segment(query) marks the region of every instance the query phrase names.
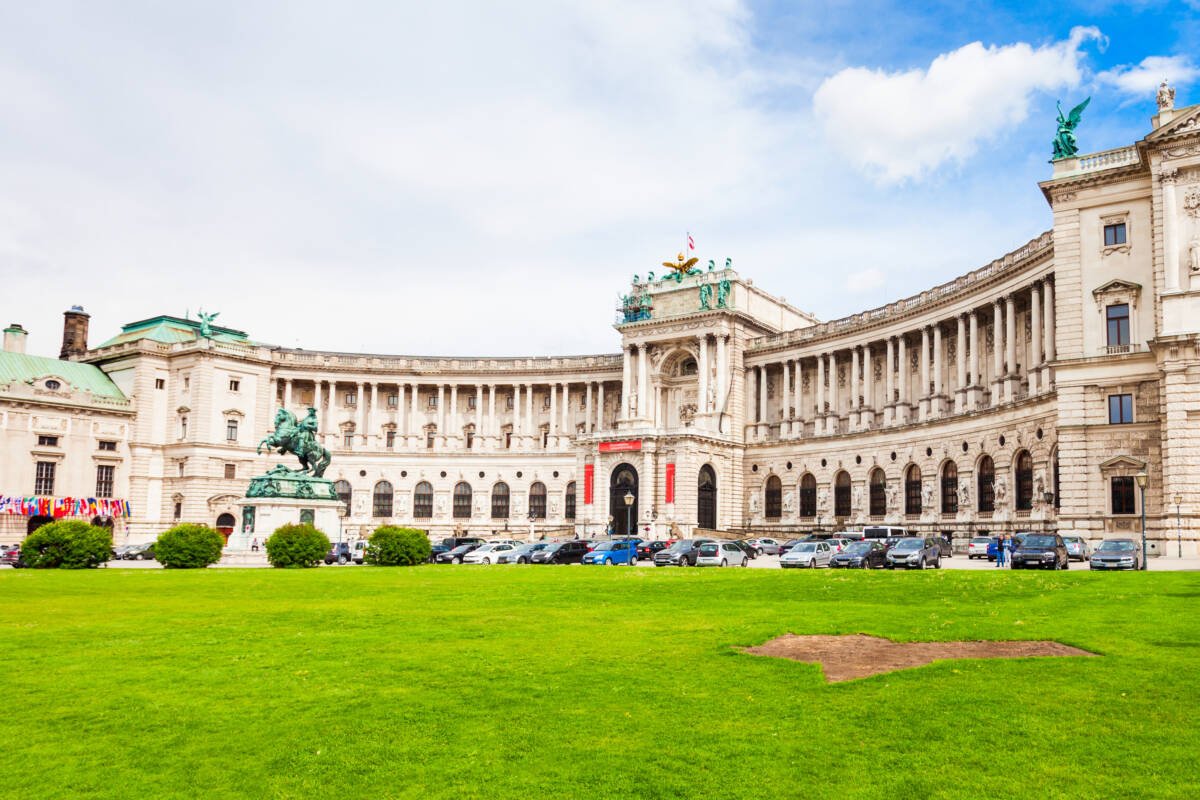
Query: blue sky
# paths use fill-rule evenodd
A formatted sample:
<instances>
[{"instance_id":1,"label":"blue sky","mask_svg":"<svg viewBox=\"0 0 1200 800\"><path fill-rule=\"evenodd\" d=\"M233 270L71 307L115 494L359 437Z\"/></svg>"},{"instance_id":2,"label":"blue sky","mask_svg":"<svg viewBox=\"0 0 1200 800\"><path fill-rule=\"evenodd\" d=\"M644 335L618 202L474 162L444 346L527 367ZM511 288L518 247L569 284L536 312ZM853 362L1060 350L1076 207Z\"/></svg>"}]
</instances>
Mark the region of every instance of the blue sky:
<instances>
[{"instance_id":1,"label":"blue sky","mask_svg":"<svg viewBox=\"0 0 1200 800\"><path fill-rule=\"evenodd\" d=\"M1004 254L1051 225L1037 182L1047 176L1056 98L1068 104L1093 96L1078 135L1084 152L1124 145L1147 133L1157 81L1171 78L1181 105L1200 101L1195 53L1200 34L1198 2L929 3L849 2L527 2L505 8L496 3L227 3L7 4L0 14L0 272L8 282L0 322L23 322L36 352L56 353L62 309L79 302L92 314L94 344L135 318L205 308L262 341L313 348L425 354L544 354L617 350L613 308L633 273L644 274L679 250L689 229L703 260L731 258L744 277L824 319L866 309L941 283Z\"/></svg>"}]
</instances>

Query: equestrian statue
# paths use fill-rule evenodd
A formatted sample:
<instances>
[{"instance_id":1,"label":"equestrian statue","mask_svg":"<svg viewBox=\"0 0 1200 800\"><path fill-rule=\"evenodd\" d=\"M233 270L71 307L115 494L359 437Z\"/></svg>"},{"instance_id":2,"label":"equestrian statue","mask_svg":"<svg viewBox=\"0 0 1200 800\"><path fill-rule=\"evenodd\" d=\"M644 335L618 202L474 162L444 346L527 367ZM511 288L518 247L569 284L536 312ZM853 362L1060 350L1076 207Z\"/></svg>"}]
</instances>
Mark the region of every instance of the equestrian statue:
<instances>
[{"instance_id":1,"label":"equestrian statue","mask_svg":"<svg viewBox=\"0 0 1200 800\"><path fill-rule=\"evenodd\" d=\"M315 408L310 407L306 416L303 420L298 421L293 413L281 407L275 415L275 431L260 442L256 452L261 454L265 445L269 452L273 449L282 454L291 453L299 459L302 468L296 472L321 478L331 461L331 455L328 450L319 444L315 438L318 426Z\"/></svg>"}]
</instances>

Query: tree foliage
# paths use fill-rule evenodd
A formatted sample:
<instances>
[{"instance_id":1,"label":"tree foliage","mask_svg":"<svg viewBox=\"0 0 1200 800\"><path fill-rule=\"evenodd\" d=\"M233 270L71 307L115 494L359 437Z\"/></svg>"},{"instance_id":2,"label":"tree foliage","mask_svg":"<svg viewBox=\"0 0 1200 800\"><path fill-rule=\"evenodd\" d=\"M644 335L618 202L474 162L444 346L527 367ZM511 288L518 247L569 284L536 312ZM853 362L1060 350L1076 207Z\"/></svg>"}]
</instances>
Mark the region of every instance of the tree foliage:
<instances>
[{"instance_id":1,"label":"tree foliage","mask_svg":"<svg viewBox=\"0 0 1200 800\"><path fill-rule=\"evenodd\" d=\"M92 568L108 561L111 557L112 538L108 529L95 526L80 520L62 520L41 526L26 538L21 547L22 560L31 568L56 568L73 569Z\"/></svg>"},{"instance_id":2,"label":"tree foliage","mask_svg":"<svg viewBox=\"0 0 1200 800\"><path fill-rule=\"evenodd\" d=\"M381 566L411 566L426 562L429 558L431 551L429 539L422 530L392 526L381 526L372 533L364 557L366 563Z\"/></svg>"},{"instance_id":3,"label":"tree foliage","mask_svg":"<svg viewBox=\"0 0 1200 800\"><path fill-rule=\"evenodd\" d=\"M218 562L221 556L224 540L219 532L202 524L183 523L175 526L161 534L158 538L155 547L155 558L167 568L202 568Z\"/></svg>"},{"instance_id":4,"label":"tree foliage","mask_svg":"<svg viewBox=\"0 0 1200 800\"><path fill-rule=\"evenodd\" d=\"M280 527L266 540L265 544L268 560L274 567L287 568L301 568L317 566L323 559L330 546L330 542L325 534L309 524L289 524Z\"/></svg>"}]
</instances>

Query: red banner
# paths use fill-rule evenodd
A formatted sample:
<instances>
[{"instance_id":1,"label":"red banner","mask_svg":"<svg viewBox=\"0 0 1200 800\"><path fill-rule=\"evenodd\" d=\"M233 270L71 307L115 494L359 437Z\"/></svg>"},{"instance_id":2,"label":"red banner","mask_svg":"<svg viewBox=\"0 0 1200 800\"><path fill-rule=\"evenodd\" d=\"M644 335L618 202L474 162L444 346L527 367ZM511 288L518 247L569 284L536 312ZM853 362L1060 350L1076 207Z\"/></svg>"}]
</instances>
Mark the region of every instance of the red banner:
<instances>
[{"instance_id":1,"label":"red banner","mask_svg":"<svg viewBox=\"0 0 1200 800\"><path fill-rule=\"evenodd\" d=\"M673 504L675 499L675 475L676 465L673 463L667 463L665 470L665 504Z\"/></svg>"},{"instance_id":2,"label":"red banner","mask_svg":"<svg viewBox=\"0 0 1200 800\"><path fill-rule=\"evenodd\" d=\"M593 504L594 464L585 464L584 485L584 504L589 505Z\"/></svg>"},{"instance_id":3,"label":"red banner","mask_svg":"<svg viewBox=\"0 0 1200 800\"><path fill-rule=\"evenodd\" d=\"M604 453L609 452L619 452L640 451L642 447L642 440L625 440L623 441L600 442L598 451Z\"/></svg>"}]
</instances>

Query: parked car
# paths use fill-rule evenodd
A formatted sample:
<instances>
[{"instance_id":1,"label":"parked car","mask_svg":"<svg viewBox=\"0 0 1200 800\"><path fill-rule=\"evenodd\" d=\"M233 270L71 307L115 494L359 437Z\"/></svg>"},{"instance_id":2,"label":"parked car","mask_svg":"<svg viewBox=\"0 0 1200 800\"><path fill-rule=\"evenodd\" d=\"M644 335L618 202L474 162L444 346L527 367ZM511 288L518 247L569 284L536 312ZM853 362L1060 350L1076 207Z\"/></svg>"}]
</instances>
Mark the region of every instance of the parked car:
<instances>
[{"instance_id":1,"label":"parked car","mask_svg":"<svg viewBox=\"0 0 1200 800\"><path fill-rule=\"evenodd\" d=\"M627 564L633 566L636 562L636 543L629 540L610 540L600 542L594 549L583 556L580 563L585 564L597 564L612 565Z\"/></svg>"},{"instance_id":2,"label":"parked car","mask_svg":"<svg viewBox=\"0 0 1200 800\"><path fill-rule=\"evenodd\" d=\"M852 540L842 537L833 537L827 540L835 554L842 552L845 546L849 544Z\"/></svg>"},{"instance_id":3,"label":"parked car","mask_svg":"<svg viewBox=\"0 0 1200 800\"><path fill-rule=\"evenodd\" d=\"M494 564L502 554L510 552L516 549L516 545L506 542L485 543L464 555L461 563L468 564Z\"/></svg>"},{"instance_id":4,"label":"parked car","mask_svg":"<svg viewBox=\"0 0 1200 800\"><path fill-rule=\"evenodd\" d=\"M867 526L863 528L863 537L867 539L894 539L907 538L911 536L907 529L899 526Z\"/></svg>"},{"instance_id":5,"label":"parked car","mask_svg":"<svg viewBox=\"0 0 1200 800\"><path fill-rule=\"evenodd\" d=\"M16 568L26 567L25 563L21 557L20 545L8 545L0 548L0 564L6 564Z\"/></svg>"},{"instance_id":6,"label":"parked car","mask_svg":"<svg viewBox=\"0 0 1200 800\"><path fill-rule=\"evenodd\" d=\"M436 562L437 556L465 544L482 544L484 540L478 537L448 537L443 539L438 543L431 546L430 562Z\"/></svg>"},{"instance_id":7,"label":"parked car","mask_svg":"<svg viewBox=\"0 0 1200 800\"><path fill-rule=\"evenodd\" d=\"M532 563L532 558L535 553L548 547L550 543L542 542L536 543L528 543L521 545L515 547L511 550L501 553L495 561L499 564L525 564Z\"/></svg>"},{"instance_id":8,"label":"parked car","mask_svg":"<svg viewBox=\"0 0 1200 800\"><path fill-rule=\"evenodd\" d=\"M781 559L785 555L798 544L804 541L815 541L815 539L789 539L791 540L786 540L780 543L778 553Z\"/></svg>"},{"instance_id":9,"label":"parked car","mask_svg":"<svg viewBox=\"0 0 1200 800\"><path fill-rule=\"evenodd\" d=\"M463 563L463 558L468 554L479 547L484 543L470 543L460 545L446 552L436 555L436 563L459 564Z\"/></svg>"},{"instance_id":10,"label":"parked car","mask_svg":"<svg viewBox=\"0 0 1200 800\"><path fill-rule=\"evenodd\" d=\"M746 540L746 542L756 549L761 554L778 555L783 541L769 537L759 537Z\"/></svg>"},{"instance_id":11,"label":"parked car","mask_svg":"<svg viewBox=\"0 0 1200 800\"><path fill-rule=\"evenodd\" d=\"M1138 543L1131 539L1105 539L1090 557L1090 570L1118 569L1139 570L1142 564L1142 554Z\"/></svg>"},{"instance_id":12,"label":"parked car","mask_svg":"<svg viewBox=\"0 0 1200 800\"><path fill-rule=\"evenodd\" d=\"M1083 537L1070 535L1062 537L1067 549L1068 557L1072 560L1076 560L1081 562L1086 561L1090 558L1091 552L1091 548Z\"/></svg>"},{"instance_id":13,"label":"parked car","mask_svg":"<svg viewBox=\"0 0 1200 800\"><path fill-rule=\"evenodd\" d=\"M989 545L994 543L993 537L973 537L968 544L968 559L971 560L978 558L983 558L989 560L993 560L994 556L989 555Z\"/></svg>"},{"instance_id":14,"label":"parked car","mask_svg":"<svg viewBox=\"0 0 1200 800\"><path fill-rule=\"evenodd\" d=\"M713 541L701 543L697 549L695 566L717 566L721 567L732 566L740 566L744 567L748 566L749 556L746 549L737 542L729 541Z\"/></svg>"},{"instance_id":15,"label":"parked car","mask_svg":"<svg viewBox=\"0 0 1200 800\"><path fill-rule=\"evenodd\" d=\"M530 563L539 564L557 564L580 563L581 559L588 551L589 542L581 540L577 540L559 543L548 543L546 547L533 553Z\"/></svg>"},{"instance_id":16,"label":"parked car","mask_svg":"<svg viewBox=\"0 0 1200 800\"><path fill-rule=\"evenodd\" d=\"M1044 569L1069 569L1069 558L1063 538L1055 534L1028 534L1011 555L1011 565L1013 569L1039 568Z\"/></svg>"},{"instance_id":17,"label":"parked car","mask_svg":"<svg viewBox=\"0 0 1200 800\"><path fill-rule=\"evenodd\" d=\"M353 552L348 542L338 542L332 544L330 549L324 557L324 564L329 565L336 563L344 565L350 562L353 557Z\"/></svg>"},{"instance_id":18,"label":"parked car","mask_svg":"<svg viewBox=\"0 0 1200 800\"><path fill-rule=\"evenodd\" d=\"M154 542L135 545L124 552L121 559L128 560L155 560L154 547Z\"/></svg>"},{"instance_id":19,"label":"parked car","mask_svg":"<svg viewBox=\"0 0 1200 800\"><path fill-rule=\"evenodd\" d=\"M356 540L352 546L352 562L361 565L364 563L366 550L369 544L368 540Z\"/></svg>"},{"instance_id":20,"label":"parked car","mask_svg":"<svg viewBox=\"0 0 1200 800\"><path fill-rule=\"evenodd\" d=\"M653 541L644 541L637 545L637 557L640 559L652 560L655 555L669 546L668 542L659 540Z\"/></svg>"},{"instance_id":21,"label":"parked car","mask_svg":"<svg viewBox=\"0 0 1200 800\"><path fill-rule=\"evenodd\" d=\"M733 545L734 544L746 554L749 559L755 559L761 554L756 548L749 544L747 540L732 540Z\"/></svg>"},{"instance_id":22,"label":"parked car","mask_svg":"<svg viewBox=\"0 0 1200 800\"><path fill-rule=\"evenodd\" d=\"M940 568L940 548L933 537L906 537L899 540L888 550L886 558L886 568L891 569L901 567L912 569L924 569L927 565L931 565L935 568Z\"/></svg>"},{"instance_id":23,"label":"parked car","mask_svg":"<svg viewBox=\"0 0 1200 800\"><path fill-rule=\"evenodd\" d=\"M833 552L829 543L824 541L803 541L795 544L780 559L780 566L786 568L806 567L813 568L824 566L829 566L832 558Z\"/></svg>"},{"instance_id":24,"label":"parked car","mask_svg":"<svg viewBox=\"0 0 1200 800\"><path fill-rule=\"evenodd\" d=\"M127 544L111 548L111 560L121 560L124 558L124 554L134 547L138 547L139 545Z\"/></svg>"},{"instance_id":25,"label":"parked car","mask_svg":"<svg viewBox=\"0 0 1200 800\"><path fill-rule=\"evenodd\" d=\"M943 536L934 536L933 538L939 549L940 558L951 558L953 555L953 548L951 542Z\"/></svg>"},{"instance_id":26,"label":"parked car","mask_svg":"<svg viewBox=\"0 0 1200 800\"><path fill-rule=\"evenodd\" d=\"M696 566L697 550L699 545L714 540L708 539L681 539L654 556L654 563L655 567L668 566Z\"/></svg>"},{"instance_id":27,"label":"parked car","mask_svg":"<svg viewBox=\"0 0 1200 800\"><path fill-rule=\"evenodd\" d=\"M864 569L881 568L885 567L886 552L882 543L876 540L863 540L849 543L840 553L835 554L830 561L830 566L836 568L860 568Z\"/></svg>"}]
</instances>

